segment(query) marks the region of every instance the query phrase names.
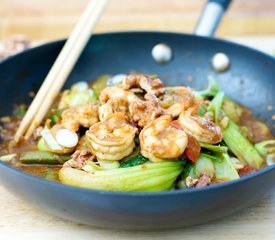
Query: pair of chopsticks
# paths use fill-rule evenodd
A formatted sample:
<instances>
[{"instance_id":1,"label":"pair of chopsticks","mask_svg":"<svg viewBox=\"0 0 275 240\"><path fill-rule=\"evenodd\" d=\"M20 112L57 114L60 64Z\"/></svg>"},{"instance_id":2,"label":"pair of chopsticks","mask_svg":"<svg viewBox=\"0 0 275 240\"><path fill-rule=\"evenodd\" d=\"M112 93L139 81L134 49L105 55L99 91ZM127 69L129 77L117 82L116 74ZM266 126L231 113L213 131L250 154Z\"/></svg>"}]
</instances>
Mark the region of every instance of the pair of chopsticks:
<instances>
[{"instance_id":1,"label":"pair of chopsticks","mask_svg":"<svg viewBox=\"0 0 275 240\"><path fill-rule=\"evenodd\" d=\"M23 136L26 140L32 135L34 131L40 124L49 110L58 94L62 88L66 80L87 43L91 35L96 24L109 0L91 0L77 24L65 44L40 88L36 96L33 100L20 125L14 137L14 141L17 143Z\"/></svg>"}]
</instances>

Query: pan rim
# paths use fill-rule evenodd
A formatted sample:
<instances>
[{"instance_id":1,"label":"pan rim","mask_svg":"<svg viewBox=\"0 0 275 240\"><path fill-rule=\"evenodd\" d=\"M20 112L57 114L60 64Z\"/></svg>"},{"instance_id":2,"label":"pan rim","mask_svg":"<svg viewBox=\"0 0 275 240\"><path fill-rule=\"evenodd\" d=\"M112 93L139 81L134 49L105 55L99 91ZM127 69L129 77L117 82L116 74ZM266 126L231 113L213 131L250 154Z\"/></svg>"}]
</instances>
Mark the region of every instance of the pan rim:
<instances>
[{"instance_id":1,"label":"pan rim","mask_svg":"<svg viewBox=\"0 0 275 240\"><path fill-rule=\"evenodd\" d=\"M110 32L93 34L91 37L100 37L116 35L120 35L147 34L148 34L171 35L191 38L204 39L208 41L217 42L221 43L235 47L244 49L249 51L253 51L253 52L268 58L273 61L274 61L275 64L275 56L256 49L248 46L237 43L224 39L197 35L185 33L176 32L162 31L118 31L116 32ZM67 39L68 38L62 38L50 41L38 45L25 50L24 51L7 57L1 60L0 61L0 65L13 59L17 57L44 47L56 44L64 44Z\"/></svg>"}]
</instances>

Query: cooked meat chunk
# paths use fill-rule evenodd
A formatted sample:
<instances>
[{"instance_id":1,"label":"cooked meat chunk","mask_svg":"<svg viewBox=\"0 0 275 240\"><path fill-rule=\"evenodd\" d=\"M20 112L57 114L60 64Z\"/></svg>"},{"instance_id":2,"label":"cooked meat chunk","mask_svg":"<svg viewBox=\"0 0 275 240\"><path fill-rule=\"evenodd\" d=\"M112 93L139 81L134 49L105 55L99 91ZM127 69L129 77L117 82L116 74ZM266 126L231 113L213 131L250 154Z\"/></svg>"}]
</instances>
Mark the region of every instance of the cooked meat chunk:
<instances>
[{"instance_id":1,"label":"cooked meat chunk","mask_svg":"<svg viewBox=\"0 0 275 240\"><path fill-rule=\"evenodd\" d=\"M82 169L85 165L86 161L91 160L89 161L93 161L96 158L93 155L93 154L86 150L76 150L74 154L72 155L72 159L68 160L70 161L65 162L63 166L65 167L69 167L73 168Z\"/></svg>"},{"instance_id":2,"label":"cooked meat chunk","mask_svg":"<svg viewBox=\"0 0 275 240\"><path fill-rule=\"evenodd\" d=\"M129 106L130 116L133 121L138 123L138 126L143 127L147 125L153 120L161 116L164 112L164 111L161 107L159 101L155 95L151 94L146 94L145 97L145 101L144 101L140 99L136 99L135 101L131 102Z\"/></svg>"},{"instance_id":3,"label":"cooked meat chunk","mask_svg":"<svg viewBox=\"0 0 275 240\"><path fill-rule=\"evenodd\" d=\"M202 174L201 175L199 179L195 179L189 176L186 179L186 184L188 187L189 188L199 188L204 187L210 184L211 182L211 176L210 178L209 174L204 173Z\"/></svg>"},{"instance_id":4,"label":"cooked meat chunk","mask_svg":"<svg viewBox=\"0 0 275 240\"><path fill-rule=\"evenodd\" d=\"M198 180L198 182L197 182L195 187L198 188L204 187L210 184L211 183L211 179L209 175L210 174L202 174Z\"/></svg>"},{"instance_id":5,"label":"cooked meat chunk","mask_svg":"<svg viewBox=\"0 0 275 240\"><path fill-rule=\"evenodd\" d=\"M155 96L159 96L164 94L165 92L164 84L163 83L160 79L156 78L153 79L148 76L139 74L141 75L129 75L122 83L122 85L121 85L124 90L135 89L139 88L143 90L147 93L154 94Z\"/></svg>"}]
</instances>

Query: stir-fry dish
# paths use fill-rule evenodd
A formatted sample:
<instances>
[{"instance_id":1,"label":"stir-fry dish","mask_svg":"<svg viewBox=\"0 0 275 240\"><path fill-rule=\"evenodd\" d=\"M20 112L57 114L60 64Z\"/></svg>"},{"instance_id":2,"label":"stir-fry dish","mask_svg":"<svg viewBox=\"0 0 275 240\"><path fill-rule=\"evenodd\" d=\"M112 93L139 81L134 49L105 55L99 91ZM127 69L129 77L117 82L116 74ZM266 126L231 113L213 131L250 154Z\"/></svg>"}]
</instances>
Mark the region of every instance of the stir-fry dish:
<instances>
[{"instance_id":1,"label":"stir-fry dish","mask_svg":"<svg viewBox=\"0 0 275 240\"><path fill-rule=\"evenodd\" d=\"M21 121L26 110L26 106L22 105L16 107L13 117L2 117L0 160L29 173L53 181L57 181L68 185L92 189L118 191L158 191L199 188L236 179L255 172L274 163L275 149L275 141L271 131L266 125L254 117L250 111L226 96L216 83L214 79L210 78L208 89L197 90L184 86L167 86L155 75L136 74L115 76L104 75L92 83L80 82L75 84L69 89L62 92L41 126L37 128L31 139L27 141L22 139L18 145L12 143L13 136Z\"/></svg>"}]
</instances>

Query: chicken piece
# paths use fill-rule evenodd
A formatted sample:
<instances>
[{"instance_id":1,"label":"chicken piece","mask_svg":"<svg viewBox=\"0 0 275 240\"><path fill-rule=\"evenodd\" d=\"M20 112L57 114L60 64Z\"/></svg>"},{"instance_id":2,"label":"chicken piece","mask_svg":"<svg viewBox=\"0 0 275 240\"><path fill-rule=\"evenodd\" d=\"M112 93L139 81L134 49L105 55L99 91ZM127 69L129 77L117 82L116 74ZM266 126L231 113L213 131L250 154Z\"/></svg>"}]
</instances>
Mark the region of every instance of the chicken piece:
<instances>
[{"instance_id":1,"label":"chicken piece","mask_svg":"<svg viewBox=\"0 0 275 240\"><path fill-rule=\"evenodd\" d=\"M196 186L196 185L198 181L198 179L190 177L189 175L185 180L185 183L188 188L192 188L192 187Z\"/></svg>"},{"instance_id":2,"label":"chicken piece","mask_svg":"<svg viewBox=\"0 0 275 240\"><path fill-rule=\"evenodd\" d=\"M74 168L81 169L86 165L86 161L91 161L95 160L95 158L92 153L86 150L76 150L72 156L72 159L71 159L63 164L63 167L69 167Z\"/></svg>"},{"instance_id":3,"label":"chicken piece","mask_svg":"<svg viewBox=\"0 0 275 240\"><path fill-rule=\"evenodd\" d=\"M165 92L164 84L163 83L160 79L156 78L153 79L148 76L140 74L138 75L130 75L123 81L121 85L122 89L126 90L135 89L139 88L143 90L147 93L154 94L155 96L159 96L164 94Z\"/></svg>"},{"instance_id":4,"label":"chicken piece","mask_svg":"<svg viewBox=\"0 0 275 240\"><path fill-rule=\"evenodd\" d=\"M138 98L133 92L123 90L122 88L113 86L115 87L106 87L101 93L99 97L100 103L103 104L107 103L109 99L117 98L126 100L129 103Z\"/></svg>"},{"instance_id":5,"label":"chicken piece","mask_svg":"<svg viewBox=\"0 0 275 240\"><path fill-rule=\"evenodd\" d=\"M121 112L117 112L110 115L103 121L95 124L86 132L87 142L88 145L93 154L97 157L98 160L107 161L115 161L120 160L125 157L131 154L135 146L134 139L137 129L126 122L126 118Z\"/></svg>"},{"instance_id":6,"label":"chicken piece","mask_svg":"<svg viewBox=\"0 0 275 240\"><path fill-rule=\"evenodd\" d=\"M86 105L82 106L78 106L69 108L64 111L61 116L61 126L69 130L76 132L79 130L80 126L84 126L82 127L88 128L99 121L98 114L98 110L99 106L97 105Z\"/></svg>"},{"instance_id":7,"label":"chicken piece","mask_svg":"<svg viewBox=\"0 0 275 240\"><path fill-rule=\"evenodd\" d=\"M201 188L207 186L211 183L211 178L208 174L204 173L202 174L201 175L199 179L195 179L189 176L186 178L185 182L188 188Z\"/></svg>"},{"instance_id":8,"label":"chicken piece","mask_svg":"<svg viewBox=\"0 0 275 240\"><path fill-rule=\"evenodd\" d=\"M145 101L138 99L130 103L129 107L130 117L133 121L138 123L138 126L143 127L144 127L150 123L150 122L164 114L164 111L161 107L158 99L155 95L151 94L146 94L145 97Z\"/></svg>"},{"instance_id":9,"label":"chicken piece","mask_svg":"<svg viewBox=\"0 0 275 240\"><path fill-rule=\"evenodd\" d=\"M198 182L197 182L195 187L198 188L204 187L209 185L211 182L211 176L210 178L209 174L203 173L198 180Z\"/></svg>"},{"instance_id":10,"label":"chicken piece","mask_svg":"<svg viewBox=\"0 0 275 240\"><path fill-rule=\"evenodd\" d=\"M171 116L167 115L158 118L153 121L142 130L139 136L141 150L141 154L145 157L149 158L153 162L167 161L171 161L176 160L182 155L187 145L188 139L187 134L183 130L179 129L173 125Z\"/></svg>"}]
</instances>

